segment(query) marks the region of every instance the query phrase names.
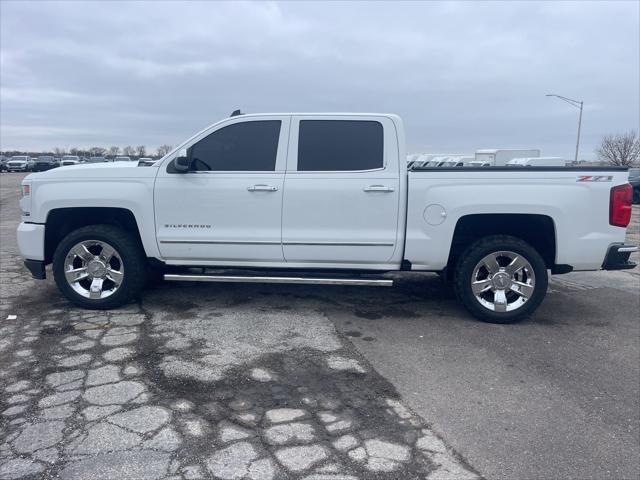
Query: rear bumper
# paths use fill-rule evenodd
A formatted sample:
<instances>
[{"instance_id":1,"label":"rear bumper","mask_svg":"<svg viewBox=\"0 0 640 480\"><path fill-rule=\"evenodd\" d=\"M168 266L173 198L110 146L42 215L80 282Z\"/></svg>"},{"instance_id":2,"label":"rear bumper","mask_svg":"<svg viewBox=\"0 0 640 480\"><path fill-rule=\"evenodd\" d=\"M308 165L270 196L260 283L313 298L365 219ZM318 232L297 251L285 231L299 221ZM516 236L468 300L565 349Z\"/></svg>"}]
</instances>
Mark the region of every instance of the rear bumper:
<instances>
[{"instance_id":1,"label":"rear bumper","mask_svg":"<svg viewBox=\"0 0 640 480\"><path fill-rule=\"evenodd\" d=\"M611 245L608 250L601 269L608 270L616 270L631 269L635 268L637 264L634 262L629 261L630 254L639 250L637 245L620 243Z\"/></svg>"}]
</instances>

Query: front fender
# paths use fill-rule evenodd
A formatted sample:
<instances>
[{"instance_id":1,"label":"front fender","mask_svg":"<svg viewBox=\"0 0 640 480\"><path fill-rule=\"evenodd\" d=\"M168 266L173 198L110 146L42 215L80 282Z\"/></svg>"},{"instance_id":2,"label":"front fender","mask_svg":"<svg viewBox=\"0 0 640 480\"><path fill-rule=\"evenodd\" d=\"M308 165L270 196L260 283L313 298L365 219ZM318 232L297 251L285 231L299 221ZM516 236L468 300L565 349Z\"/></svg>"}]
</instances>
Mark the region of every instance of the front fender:
<instances>
[{"instance_id":1,"label":"front fender","mask_svg":"<svg viewBox=\"0 0 640 480\"><path fill-rule=\"evenodd\" d=\"M120 178L116 179L59 180L40 183L36 181L32 184L31 222L45 224L49 215L53 210L65 208L92 207L106 207L126 209L132 213L137 223L142 244L147 256L156 258L160 256L155 239L155 229L153 205L153 190L154 178ZM96 223L100 223L101 219L96 217Z\"/></svg>"}]
</instances>

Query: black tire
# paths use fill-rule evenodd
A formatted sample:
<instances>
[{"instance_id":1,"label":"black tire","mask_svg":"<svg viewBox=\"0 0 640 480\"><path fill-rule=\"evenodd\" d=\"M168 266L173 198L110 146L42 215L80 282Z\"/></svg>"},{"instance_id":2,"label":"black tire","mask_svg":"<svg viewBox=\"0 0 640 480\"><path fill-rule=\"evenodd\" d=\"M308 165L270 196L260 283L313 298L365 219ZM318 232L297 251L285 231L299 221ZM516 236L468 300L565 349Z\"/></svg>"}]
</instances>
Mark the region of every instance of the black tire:
<instances>
[{"instance_id":1,"label":"black tire","mask_svg":"<svg viewBox=\"0 0 640 480\"><path fill-rule=\"evenodd\" d=\"M146 257L142 248L137 239L123 229L110 225L90 225L76 230L65 236L56 248L53 258L53 272L55 281L59 289L72 303L83 308L92 309L112 309L127 303L138 297L145 283L146 277ZM64 264L66 256L75 245L85 240L96 240L105 242L112 246L118 253L124 265L124 276L118 289L108 297L100 299L89 299L79 294L70 286L65 277Z\"/></svg>"},{"instance_id":2,"label":"black tire","mask_svg":"<svg viewBox=\"0 0 640 480\"><path fill-rule=\"evenodd\" d=\"M483 238L470 245L459 258L456 267L454 279L454 287L458 298L468 311L478 319L485 322L504 324L517 322L526 318L536 310L546 295L548 284L548 275L546 266L542 257L531 245L516 237L505 235L496 235ZM500 312L493 311L481 304L472 291L471 283L474 270L476 266L486 256L497 251L511 251L521 256L528 261L532 268L535 276L535 286L532 294L524 304L512 311Z\"/></svg>"}]
</instances>

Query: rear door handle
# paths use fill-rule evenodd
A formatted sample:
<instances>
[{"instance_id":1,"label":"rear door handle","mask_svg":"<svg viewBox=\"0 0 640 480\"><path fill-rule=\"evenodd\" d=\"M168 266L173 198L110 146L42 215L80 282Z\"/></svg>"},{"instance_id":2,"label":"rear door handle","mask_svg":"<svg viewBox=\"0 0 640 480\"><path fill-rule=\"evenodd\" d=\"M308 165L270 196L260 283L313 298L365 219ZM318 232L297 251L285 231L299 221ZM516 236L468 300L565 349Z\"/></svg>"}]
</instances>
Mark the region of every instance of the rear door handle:
<instances>
[{"instance_id":1,"label":"rear door handle","mask_svg":"<svg viewBox=\"0 0 640 480\"><path fill-rule=\"evenodd\" d=\"M257 184L259 185L255 185L247 187L247 190L251 192L258 191L263 191L274 192L278 190L278 186L273 186L262 184Z\"/></svg>"},{"instance_id":2,"label":"rear door handle","mask_svg":"<svg viewBox=\"0 0 640 480\"><path fill-rule=\"evenodd\" d=\"M363 188L365 189L362 189L366 192L393 192L395 188L391 187L382 185L372 185Z\"/></svg>"}]
</instances>

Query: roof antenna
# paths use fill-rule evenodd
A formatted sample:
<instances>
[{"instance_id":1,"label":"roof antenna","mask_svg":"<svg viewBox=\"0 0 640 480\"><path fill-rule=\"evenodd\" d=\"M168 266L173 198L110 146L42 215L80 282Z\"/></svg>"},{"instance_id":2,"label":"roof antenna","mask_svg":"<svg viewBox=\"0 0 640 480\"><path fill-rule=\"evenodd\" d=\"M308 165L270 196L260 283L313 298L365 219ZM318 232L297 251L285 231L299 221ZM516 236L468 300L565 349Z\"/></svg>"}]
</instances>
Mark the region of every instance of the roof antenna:
<instances>
[{"instance_id":1,"label":"roof antenna","mask_svg":"<svg viewBox=\"0 0 640 480\"><path fill-rule=\"evenodd\" d=\"M238 110L234 110L231 114L230 116L233 117L241 115L243 115L243 114L239 108Z\"/></svg>"}]
</instances>

